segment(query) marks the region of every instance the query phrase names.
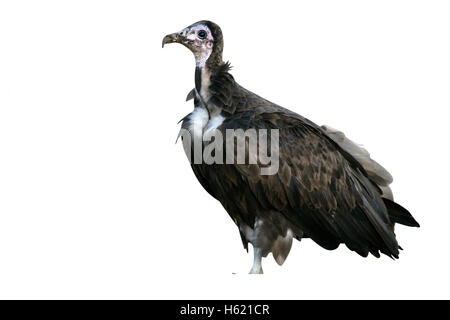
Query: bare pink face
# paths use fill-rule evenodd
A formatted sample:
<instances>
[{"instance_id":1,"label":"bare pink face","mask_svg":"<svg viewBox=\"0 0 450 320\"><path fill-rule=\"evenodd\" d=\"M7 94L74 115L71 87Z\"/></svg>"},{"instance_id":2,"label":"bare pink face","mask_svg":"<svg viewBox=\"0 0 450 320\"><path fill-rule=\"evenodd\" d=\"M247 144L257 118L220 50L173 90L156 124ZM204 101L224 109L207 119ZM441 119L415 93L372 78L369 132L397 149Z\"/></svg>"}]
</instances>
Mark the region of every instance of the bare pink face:
<instances>
[{"instance_id":1,"label":"bare pink face","mask_svg":"<svg viewBox=\"0 0 450 320\"><path fill-rule=\"evenodd\" d=\"M197 24L188 27L176 33L166 36L163 41L163 44L167 43L176 42L180 43L184 45L190 49L193 53L195 57L197 66L199 67L203 67L211 54L213 49L214 43L214 39L210 30L206 25L202 24Z\"/></svg>"}]
</instances>

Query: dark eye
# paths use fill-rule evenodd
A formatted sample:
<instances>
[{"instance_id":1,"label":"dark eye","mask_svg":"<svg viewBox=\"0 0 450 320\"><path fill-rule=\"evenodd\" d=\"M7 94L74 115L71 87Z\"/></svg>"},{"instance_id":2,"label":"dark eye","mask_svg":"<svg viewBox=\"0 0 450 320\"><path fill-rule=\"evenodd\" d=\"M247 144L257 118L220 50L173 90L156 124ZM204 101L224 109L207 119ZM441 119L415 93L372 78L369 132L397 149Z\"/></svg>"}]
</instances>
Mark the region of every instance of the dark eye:
<instances>
[{"instance_id":1,"label":"dark eye","mask_svg":"<svg viewBox=\"0 0 450 320\"><path fill-rule=\"evenodd\" d=\"M201 39L205 39L207 35L207 32L205 30L202 30L198 31L198 38Z\"/></svg>"}]
</instances>

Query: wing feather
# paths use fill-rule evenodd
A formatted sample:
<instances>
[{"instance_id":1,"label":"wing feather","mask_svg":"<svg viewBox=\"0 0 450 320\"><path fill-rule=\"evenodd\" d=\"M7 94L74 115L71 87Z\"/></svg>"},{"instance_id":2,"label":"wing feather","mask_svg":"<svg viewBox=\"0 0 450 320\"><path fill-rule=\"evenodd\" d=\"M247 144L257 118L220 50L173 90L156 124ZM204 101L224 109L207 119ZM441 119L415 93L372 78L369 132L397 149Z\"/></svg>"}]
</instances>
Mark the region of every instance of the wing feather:
<instances>
[{"instance_id":1,"label":"wing feather","mask_svg":"<svg viewBox=\"0 0 450 320\"><path fill-rule=\"evenodd\" d=\"M225 133L226 129L240 128L244 129L253 128L257 129L278 128L280 137L279 154L279 171L271 176L261 176L254 165L227 165L242 178L237 188L248 188L263 208L279 212L296 227L302 230L320 245L328 249L334 249L341 243L345 243L350 249L365 257L370 253L379 257L379 251L392 257L398 257L398 246L393 229L379 190L370 181L362 166L319 128L300 118L281 112L267 112L263 109L237 113L227 118L220 128ZM256 168L261 169L260 163Z\"/></svg>"}]
</instances>

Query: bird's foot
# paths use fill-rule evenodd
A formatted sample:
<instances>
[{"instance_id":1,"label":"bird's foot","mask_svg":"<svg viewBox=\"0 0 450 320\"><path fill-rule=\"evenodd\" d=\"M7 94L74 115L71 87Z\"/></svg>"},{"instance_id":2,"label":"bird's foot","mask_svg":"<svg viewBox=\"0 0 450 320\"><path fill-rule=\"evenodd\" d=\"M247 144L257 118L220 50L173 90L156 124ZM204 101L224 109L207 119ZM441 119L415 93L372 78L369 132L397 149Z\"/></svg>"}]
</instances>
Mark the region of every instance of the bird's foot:
<instances>
[{"instance_id":1,"label":"bird's foot","mask_svg":"<svg viewBox=\"0 0 450 320\"><path fill-rule=\"evenodd\" d=\"M262 263L262 251L260 248L254 247L254 262L249 274L263 274Z\"/></svg>"},{"instance_id":2,"label":"bird's foot","mask_svg":"<svg viewBox=\"0 0 450 320\"><path fill-rule=\"evenodd\" d=\"M250 271L249 274L263 274L263 270L261 266L253 266Z\"/></svg>"}]
</instances>

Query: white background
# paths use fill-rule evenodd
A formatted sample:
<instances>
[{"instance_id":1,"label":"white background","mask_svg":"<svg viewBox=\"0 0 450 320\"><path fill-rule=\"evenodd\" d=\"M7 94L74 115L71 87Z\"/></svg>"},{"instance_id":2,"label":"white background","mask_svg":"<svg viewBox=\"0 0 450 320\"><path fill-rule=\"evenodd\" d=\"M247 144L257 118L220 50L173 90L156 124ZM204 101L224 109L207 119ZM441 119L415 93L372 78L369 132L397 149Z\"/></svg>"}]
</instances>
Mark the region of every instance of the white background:
<instances>
[{"instance_id":1,"label":"white background","mask_svg":"<svg viewBox=\"0 0 450 320\"><path fill-rule=\"evenodd\" d=\"M448 110L450 106L450 9L448 1L317 1L299 2L201 1L29 1L2 1L0 5L0 298L386 298L449 298L449 155ZM237 229L222 207L204 191L192 173L180 145L174 144L178 131L177 121L193 108L183 100L194 84L194 61L191 52L177 44L161 49L162 37L203 18L217 22L223 29L225 40L224 58L231 61L237 82L268 99L304 115L317 123L334 126L368 149L374 158L394 174L394 198L412 212L422 228L397 227L397 238L404 249L399 260L363 258L343 247L328 252L309 240L295 243L285 265L278 268L271 256L263 261L265 276L247 276L253 258L243 250Z\"/></svg>"}]
</instances>

